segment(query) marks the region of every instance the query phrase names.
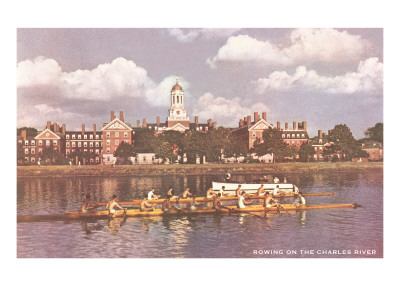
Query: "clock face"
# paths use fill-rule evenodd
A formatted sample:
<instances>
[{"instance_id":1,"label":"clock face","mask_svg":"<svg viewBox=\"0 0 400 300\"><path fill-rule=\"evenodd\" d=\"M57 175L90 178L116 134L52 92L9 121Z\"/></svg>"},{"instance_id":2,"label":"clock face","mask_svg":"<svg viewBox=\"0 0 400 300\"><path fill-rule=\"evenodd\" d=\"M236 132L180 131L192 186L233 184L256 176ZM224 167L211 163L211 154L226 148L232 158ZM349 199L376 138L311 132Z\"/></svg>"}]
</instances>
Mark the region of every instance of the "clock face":
<instances>
[{"instance_id":1,"label":"clock face","mask_svg":"<svg viewBox=\"0 0 400 300\"><path fill-rule=\"evenodd\" d=\"M178 110L175 112L178 114L180 114L180 111Z\"/></svg>"}]
</instances>

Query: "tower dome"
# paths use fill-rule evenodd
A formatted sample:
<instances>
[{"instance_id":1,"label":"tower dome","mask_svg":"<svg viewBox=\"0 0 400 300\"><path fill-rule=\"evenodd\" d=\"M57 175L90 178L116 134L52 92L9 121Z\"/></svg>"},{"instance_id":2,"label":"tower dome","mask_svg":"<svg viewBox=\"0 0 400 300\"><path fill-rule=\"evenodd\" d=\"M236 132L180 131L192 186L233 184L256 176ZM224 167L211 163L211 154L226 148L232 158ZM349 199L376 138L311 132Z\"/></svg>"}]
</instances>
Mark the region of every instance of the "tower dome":
<instances>
[{"instance_id":1,"label":"tower dome","mask_svg":"<svg viewBox=\"0 0 400 300\"><path fill-rule=\"evenodd\" d=\"M178 84L178 79L176 79L176 83L172 88L171 92L177 90L183 91L182 87Z\"/></svg>"}]
</instances>

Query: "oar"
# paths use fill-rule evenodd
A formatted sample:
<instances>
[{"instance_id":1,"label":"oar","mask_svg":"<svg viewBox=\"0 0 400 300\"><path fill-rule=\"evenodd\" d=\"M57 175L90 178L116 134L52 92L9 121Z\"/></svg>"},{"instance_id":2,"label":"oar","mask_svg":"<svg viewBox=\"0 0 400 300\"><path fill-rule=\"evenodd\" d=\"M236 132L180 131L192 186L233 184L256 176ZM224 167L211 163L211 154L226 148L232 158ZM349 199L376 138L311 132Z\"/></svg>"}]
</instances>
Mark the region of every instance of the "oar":
<instances>
[{"instance_id":1,"label":"oar","mask_svg":"<svg viewBox=\"0 0 400 300\"><path fill-rule=\"evenodd\" d=\"M278 208L282 208L288 215L292 217L292 216L279 202L273 198L272 199L278 206Z\"/></svg>"},{"instance_id":2,"label":"oar","mask_svg":"<svg viewBox=\"0 0 400 300\"><path fill-rule=\"evenodd\" d=\"M127 208L124 209L123 219L121 223L122 226L123 222L124 224L126 220L126 216Z\"/></svg>"},{"instance_id":3,"label":"oar","mask_svg":"<svg viewBox=\"0 0 400 300\"><path fill-rule=\"evenodd\" d=\"M263 217L259 215L250 213L250 212L243 211L239 211L234 209L228 208L230 207L223 206L221 205L222 208L228 209L229 213L231 213L231 211L236 211L242 213L248 214L254 216L264 219L268 218L267 217Z\"/></svg>"}]
</instances>

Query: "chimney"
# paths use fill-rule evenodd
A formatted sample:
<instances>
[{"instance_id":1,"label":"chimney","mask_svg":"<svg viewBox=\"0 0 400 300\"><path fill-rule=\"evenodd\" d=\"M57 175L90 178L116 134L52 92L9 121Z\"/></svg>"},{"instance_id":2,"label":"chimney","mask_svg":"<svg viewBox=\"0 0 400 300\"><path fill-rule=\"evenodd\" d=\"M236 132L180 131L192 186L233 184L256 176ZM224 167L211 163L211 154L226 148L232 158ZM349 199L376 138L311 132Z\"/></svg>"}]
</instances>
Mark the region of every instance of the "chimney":
<instances>
[{"instance_id":1,"label":"chimney","mask_svg":"<svg viewBox=\"0 0 400 300\"><path fill-rule=\"evenodd\" d=\"M255 123L259 121L260 120L260 116L258 112L254 112L254 121Z\"/></svg>"},{"instance_id":2,"label":"chimney","mask_svg":"<svg viewBox=\"0 0 400 300\"><path fill-rule=\"evenodd\" d=\"M278 120L277 125L277 130L280 131L280 122Z\"/></svg>"},{"instance_id":3,"label":"chimney","mask_svg":"<svg viewBox=\"0 0 400 300\"><path fill-rule=\"evenodd\" d=\"M293 122L293 130L296 130L296 122Z\"/></svg>"},{"instance_id":4,"label":"chimney","mask_svg":"<svg viewBox=\"0 0 400 300\"><path fill-rule=\"evenodd\" d=\"M247 124L250 125L251 125L251 115L248 115L247 118Z\"/></svg>"},{"instance_id":5,"label":"chimney","mask_svg":"<svg viewBox=\"0 0 400 300\"><path fill-rule=\"evenodd\" d=\"M303 130L306 131L306 124L307 124L304 120L303 122Z\"/></svg>"},{"instance_id":6,"label":"chimney","mask_svg":"<svg viewBox=\"0 0 400 300\"><path fill-rule=\"evenodd\" d=\"M84 135L85 131L85 126L86 125L82 124L82 135Z\"/></svg>"},{"instance_id":7,"label":"chimney","mask_svg":"<svg viewBox=\"0 0 400 300\"><path fill-rule=\"evenodd\" d=\"M93 134L95 137L96 133L96 124L93 124Z\"/></svg>"},{"instance_id":8,"label":"chimney","mask_svg":"<svg viewBox=\"0 0 400 300\"><path fill-rule=\"evenodd\" d=\"M145 117L143 120L143 128L147 128L147 125Z\"/></svg>"},{"instance_id":9,"label":"chimney","mask_svg":"<svg viewBox=\"0 0 400 300\"><path fill-rule=\"evenodd\" d=\"M137 120L137 126L139 129L140 125L140 120Z\"/></svg>"},{"instance_id":10,"label":"chimney","mask_svg":"<svg viewBox=\"0 0 400 300\"><path fill-rule=\"evenodd\" d=\"M208 119L207 121L208 127L212 127L211 126L212 119Z\"/></svg>"},{"instance_id":11,"label":"chimney","mask_svg":"<svg viewBox=\"0 0 400 300\"><path fill-rule=\"evenodd\" d=\"M216 122L213 122L212 125L213 128L216 129Z\"/></svg>"},{"instance_id":12,"label":"chimney","mask_svg":"<svg viewBox=\"0 0 400 300\"><path fill-rule=\"evenodd\" d=\"M114 111L111 111L111 120L112 122L115 118Z\"/></svg>"},{"instance_id":13,"label":"chimney","mask_svg":"<svg viewBox=\"0 0 400 300\"><path fill-rule=\"evenodd\" d=\"M62 124L62 134L65 135L66 133L66 124Z\"/></svg>"},{"instance_id":14,"label":"chimney","mask_svg":"<svg viewBox=\"0 0 400 300\"><path fill-rule=\"evenodd\" d=\"M321 139L322 137L322 130L318 130L318 138Z\"/></svg>"},{"instance_id":15,"label":"chimney","mask_svg":"<svg viewBox=\"0 0 400 300\"><path fill-rule=\"evenodd\" d=\"M244 125L244 120L242 119L240 119L239 123L239 127L243 127Z\"/></svg>"},{"instance_id":16,"label":"chimney","mask_svg":"<svg viewBox=\"0 0 400 300\"><path fill-rule=\"evenodd\" d=\"M25 130L21 130L21 135L24 141L26 140L27 134L26 130L24 129Z\"/></svg>"},{"instance_id":17,"label":"chimney","mask_svg":"<svg viewBox=\"0 0 400 300\"><path fill-rule=\"evenodd\" d=\"M328 136L331 132L331 130L328 130Z\"/></svg>"},{"instance_id":18,"label":"chimney","mask_svg":"<svg viewBox=\"0 0 400 300\"><path fill-rule=\"evenodd\" d=\"M46 129L50 129L51 123L50 121L47 121Z\"/></svg>"},{"instance_id":19,"label":"chimney","mask_svg":"<svg viewBox=\"0 0 400 300\"><path fill-rule=\"evenodd\" d=\"M160 118L158 115L156 119L157 127L159 127L160 123Z\"/></svg>"},{"instance_id":20,"label":"chimney","mask_svg":"<svg viewBox=\"0 0 400 300\"><path fill-rule=\"evenodd\" d=\"M266 114L266 112L263 112L262 115L262 120L263 118L266 122L267 119Z\"/></svg>"},{"instance_id":21,"label":"chimney","mask_svg":"<svg viewBox=\"0 0 400 300\"><path fill-rule=\"evenodd\" d=\"M288 130L288 124L289 123L285 122L285 130Z\"/></svg>"},{"instance_id":22,"label":"chimney","mask_svg":"<svg viewBox=\"0 0 400 300\"><path fill-rule=\"evenodd\" d=\"M195 124L197 128L198 126L198 116L195 116Z\"/></svg>"},{"instance_id":23,"label":"chimney","mask_svg":"<svg viewBox=\"0 0 400 300\"><path fill-rule=\"evenodd\" d=\"M120 111L120 118L119 118L123 123L124 121L123 111Z\"/></svg>"}]
</instances>

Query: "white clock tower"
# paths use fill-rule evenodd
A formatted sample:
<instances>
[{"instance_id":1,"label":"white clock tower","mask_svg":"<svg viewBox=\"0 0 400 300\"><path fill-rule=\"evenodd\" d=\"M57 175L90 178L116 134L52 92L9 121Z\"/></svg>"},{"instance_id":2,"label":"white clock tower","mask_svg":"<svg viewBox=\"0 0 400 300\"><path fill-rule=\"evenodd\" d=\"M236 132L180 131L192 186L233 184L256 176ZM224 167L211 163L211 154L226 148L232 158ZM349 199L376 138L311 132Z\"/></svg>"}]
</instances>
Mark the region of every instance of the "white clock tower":
<instances>
[{"instance_id":1,"label":"white clock tower","mask_svg":"<svg viewBox=\"0 0 400 300\"><path fill-rule=\"evenodd\" d=\"M172 88L171 93L171 95L169 113L167 120L168 127L172 127L179 123L180 124L185 127L189 128L189 123L190 121L188 116L187 115L184 105L184 93L182 87L178 84L178 80L177 78L176 83Z\"/></svg>"}]
</instances>

